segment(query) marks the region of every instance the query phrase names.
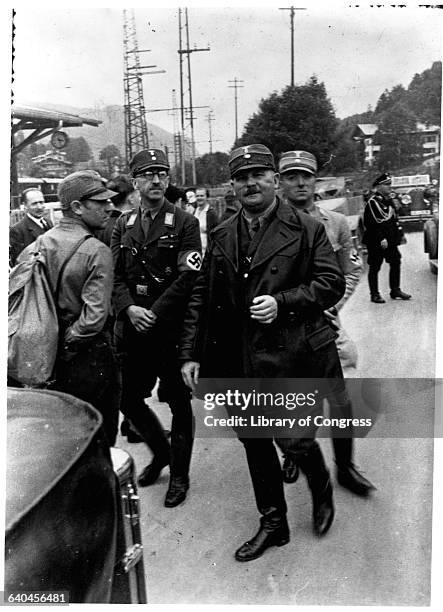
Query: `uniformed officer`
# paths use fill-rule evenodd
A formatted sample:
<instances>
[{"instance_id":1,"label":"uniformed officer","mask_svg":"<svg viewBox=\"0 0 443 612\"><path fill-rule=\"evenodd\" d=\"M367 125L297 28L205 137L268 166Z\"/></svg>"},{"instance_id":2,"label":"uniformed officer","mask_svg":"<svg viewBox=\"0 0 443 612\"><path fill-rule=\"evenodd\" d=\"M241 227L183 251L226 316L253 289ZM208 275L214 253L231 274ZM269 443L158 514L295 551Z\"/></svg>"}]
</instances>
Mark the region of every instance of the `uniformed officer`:
<instances>
[{"instance_id":1,"label":"uniformed officer","mask_svg":"<svg viewBox=\"0 0 443 612\"><path fill-rule=\"evenodd\" d=\"M140 191L140 208L125 213L117 220L111 243L115 264L114 303L117 319L121 322L122 354L122 398L121 411L130 419L153 453L153 460L143 471L138 480L140 486L147 486L156 481L163 467L170 463L170 480L164 506L173 507L182 502L189 487L189 469L193 439L193 419L189 391L182 381L176 347L178 335L187 301L202 260L198 220L167 201L164 194L169 182L169 164L163 151L156 149L138 151L129 164L135 188ZM166 439L163 429L154 413L144 402L154 387L158 376L168 389L168 403L172 412L171 449Z\"/></svg>"},{"instance_id":2,"label":"uniformed officer","mask_svg":"<svg viewBox=\"0 0 443 612\"><path fill-rule=\"evenodd\" d=\"M398 222L395 207L389 195L391 190L391 176L385 172L372 183L376 191L368 200L364 212L364 220L365 230L362 241L367 245L368 255L368 279L371 301L375 303L386 303L378 290L378 273L384 260L389 264L390 268L389 276L390 296L393 299L409 300L412 296L400 290L400 269L401 255L398 248L403 239L403 232Z\"/></svg>"},{"instance_id":3,"label":"uniformed officer","mask_svg":"<svg viewBox=\"0 0 443 612\"><path fill-rule=\"evenodd\" d=\"M283 196L296 210L304 211L321 222L324 226L337 258L338 263L344 275L346 283L345 293L339 302L325 312L337 334L336 343L341 364L345 376L353 376L357 363L357 350L355 344L348 335L341 324L338 313L357 286L363 269L362 262L353 244L350 230L344 214L328 210L314 201L317 167L317 160L311 152L297 150L282 153L279 164L280 180ZM358 495L366 496L374 489L373 485L358 472L353 462L353 444L352 431L349 437L333 437L333 443L338 483ZM281 447L285 452L285 460L283 466L283 477L286 482L295 482L298 477L297 457L298 451L298 440L283 439ZM332 417L352 418L352 405L345 391L328 397Z\"/></svg>"}]
</instances>

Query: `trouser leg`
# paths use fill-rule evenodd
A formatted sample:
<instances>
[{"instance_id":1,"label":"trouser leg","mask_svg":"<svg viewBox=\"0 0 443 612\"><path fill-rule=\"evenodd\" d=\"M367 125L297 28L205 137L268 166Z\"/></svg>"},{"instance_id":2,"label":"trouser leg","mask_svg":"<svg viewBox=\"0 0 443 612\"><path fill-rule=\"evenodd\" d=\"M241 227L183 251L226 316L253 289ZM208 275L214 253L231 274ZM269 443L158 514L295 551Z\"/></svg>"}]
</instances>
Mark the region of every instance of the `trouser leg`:
<instances>
[{"instance_id":1,"label":"trouser leg","mask_svg":"<svg viewBox=\"0 0 443 612\"><path fill-rule=\"evenodd\" d=\"M169 404L173 415L171 429L171 464L170 469L171 477L177 476L188 479L193 445L194 420L192 412L191 402L186 390L181 395L170 399Z\"/></svg>"},{"instance_id":2,"label":"trouser leg","mask_svg":"<svg viewBox=\"0 0 443 612\"><path fill-rule=\"evenodd\" d=\"M154 461L164 465L169 462L170 449L162 425L153 410L143 400L149 395L156 382L156 372L152 370L146 362L145 356L136 345L122 356L122 394L120 411L129 419L154 455Z\"/></svg>"},{"instance_id":3,"label":"trouser leg","mask_svg":"<svg viewBox=\"0 0 443 612\"><path fill-rule=\"evenodd\" d=\"M400 288L400 261L394 261L390 263L389 279L390 291L396 290Z\"/></svg>"},{"instance_id":4,"label":"trouser leg","mask_svg":"<svg viewBox=\"0 0 443 612\"><path fill-rule=\"evenodd\" d=\"M260 513L264 517L270 518L275 517L284 517L287 511L287 507L284 495L283 484L279 459L272 439L240 438L245 448L249 470L253 486L257 508Z\"/></svg>"}]
</instances>

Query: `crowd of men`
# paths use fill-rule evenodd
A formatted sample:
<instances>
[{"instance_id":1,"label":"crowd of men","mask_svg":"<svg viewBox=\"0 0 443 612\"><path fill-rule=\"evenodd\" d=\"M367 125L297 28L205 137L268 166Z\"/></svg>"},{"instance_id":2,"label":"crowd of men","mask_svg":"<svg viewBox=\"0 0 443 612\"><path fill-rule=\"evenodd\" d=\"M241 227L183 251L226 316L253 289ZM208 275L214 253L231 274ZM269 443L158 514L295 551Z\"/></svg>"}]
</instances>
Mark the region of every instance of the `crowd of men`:
<instances>
[{"instance_id":1,"label":"crowd of men","mask_svg":"<svg viewBox=\"0 0 443 612\"><path fill-rule=\"evenodd\" d=\"M147 446L153 458L138 476L139 486L151 486L168 465L170 476L164 503L167 508L181 504L187 497L194 431L194 420L191 399L200 378L327 378L342 382L327 396L331 413L352 418L352 407L342 376L352 376L357 364L357 349L341 324L339 312L358 284L363 268L344 215L323 209L314 199L317 161L308 151L284 151L277 166L270 150L259 143L232 150L229 159L232 189L226 196L226 212L220 220L209 205L206 189L199 189L184 202L167 199L170 167L165 153L157 148L138 152L130 162L130 177L119 177L107 182L94 171L75 172L61 181L59 195L63 217L55 227L44 226L44 199L37 188L22 194L27 216L10 230L12 266L30 256L35 238L41 234L41 248L51 279L64 273L57 298L60 321L60 346L56 362L54 387L91 403L101 412L108 443L114 445L118 433L119 411ZM313 530L319 537L327 533L334 519L333 485L314 428L304 438L239 437L244 447L260 519L259 531L236 551L235 558L243 562L259 557L271 546L282 546L290 540L283 483L294 483L302 472L306 476L312 497ZM394 207L388 196L390 177L384 174L374 182L374 192L364 212L368 253L370 299L377 304L385 302L378 292L377 275L384 259L390 264L391 299L408 300L411 296L400 290L400 254L398 247L402 240ZM355 468L352 429L347 437L332 437L338 483L358 495L367 496L375 487ZM147 401L158 381L172 414L170 439ZM64 261L75 245L77 249L64 268ZM282 464L277 449L284 455Z\"/></svg>"}]
</instances>

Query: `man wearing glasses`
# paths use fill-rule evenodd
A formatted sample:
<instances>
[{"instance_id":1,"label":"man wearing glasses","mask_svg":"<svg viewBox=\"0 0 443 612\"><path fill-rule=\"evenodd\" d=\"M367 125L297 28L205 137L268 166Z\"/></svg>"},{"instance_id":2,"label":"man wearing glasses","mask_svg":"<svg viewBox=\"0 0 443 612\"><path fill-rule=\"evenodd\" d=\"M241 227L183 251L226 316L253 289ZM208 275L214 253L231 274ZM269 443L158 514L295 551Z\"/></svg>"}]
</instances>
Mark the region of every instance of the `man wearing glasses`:
<instances>
[{"instance_id":1,"label":"man wearing glasses","mask_svg":"<svg viewBox=\"0 0 443 612\"><path fill-rule=\"evenodd\" d=\"M164 195L169 183L169 164L164 152L156 148L138 152L129 163L135 189L140 192L140 209L126 212L117 220L111 241L115 267L114 305L120 332L119 351L122 355L122 394L121 411L133 423L153 454L152 462L143 470L138 481L141 486L151 485L157 480L163 468L170 463L170 481L165 500L165 507L174 507L184 501L189 484L189 469L193 439L193 420L189 390L182 381L176 346L188 298L201 264L201 246L198 220L167 201ZM168 402L172 412L171 445L167 441L162 427L154 412L144 403L144 398L149 397L158 377L168 390Z\"/></svg>"}]
</instances>

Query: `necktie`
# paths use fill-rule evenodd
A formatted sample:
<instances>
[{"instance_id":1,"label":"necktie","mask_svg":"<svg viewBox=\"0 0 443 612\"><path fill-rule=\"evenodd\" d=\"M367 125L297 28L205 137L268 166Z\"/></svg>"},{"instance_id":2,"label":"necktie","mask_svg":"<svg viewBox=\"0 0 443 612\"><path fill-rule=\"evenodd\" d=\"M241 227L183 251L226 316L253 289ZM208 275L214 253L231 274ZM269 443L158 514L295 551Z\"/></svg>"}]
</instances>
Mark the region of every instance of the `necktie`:
<instances>
[{"instance_id":1,"label":"necktie","mask_svg":"<svg viewBox=\"0 0 443 612\"><path fill-rule=\"evenodd\" d=\"M49 229L49 226L47 222L43 217L40 221L41 226L44 231L45 229L45 231Z\"/></svg>"},{"instance_id":2,"label":"necktie","mask_svg":"<svg viewBox=\"0 0 443 612\"><path fill-rule=\"evenodd\" d=\"M151 226L152 222L152 218L149 211L145 211L143 214L142 219L142 225L145 237L147 236Z\"/></svg>"}]
</instances>

